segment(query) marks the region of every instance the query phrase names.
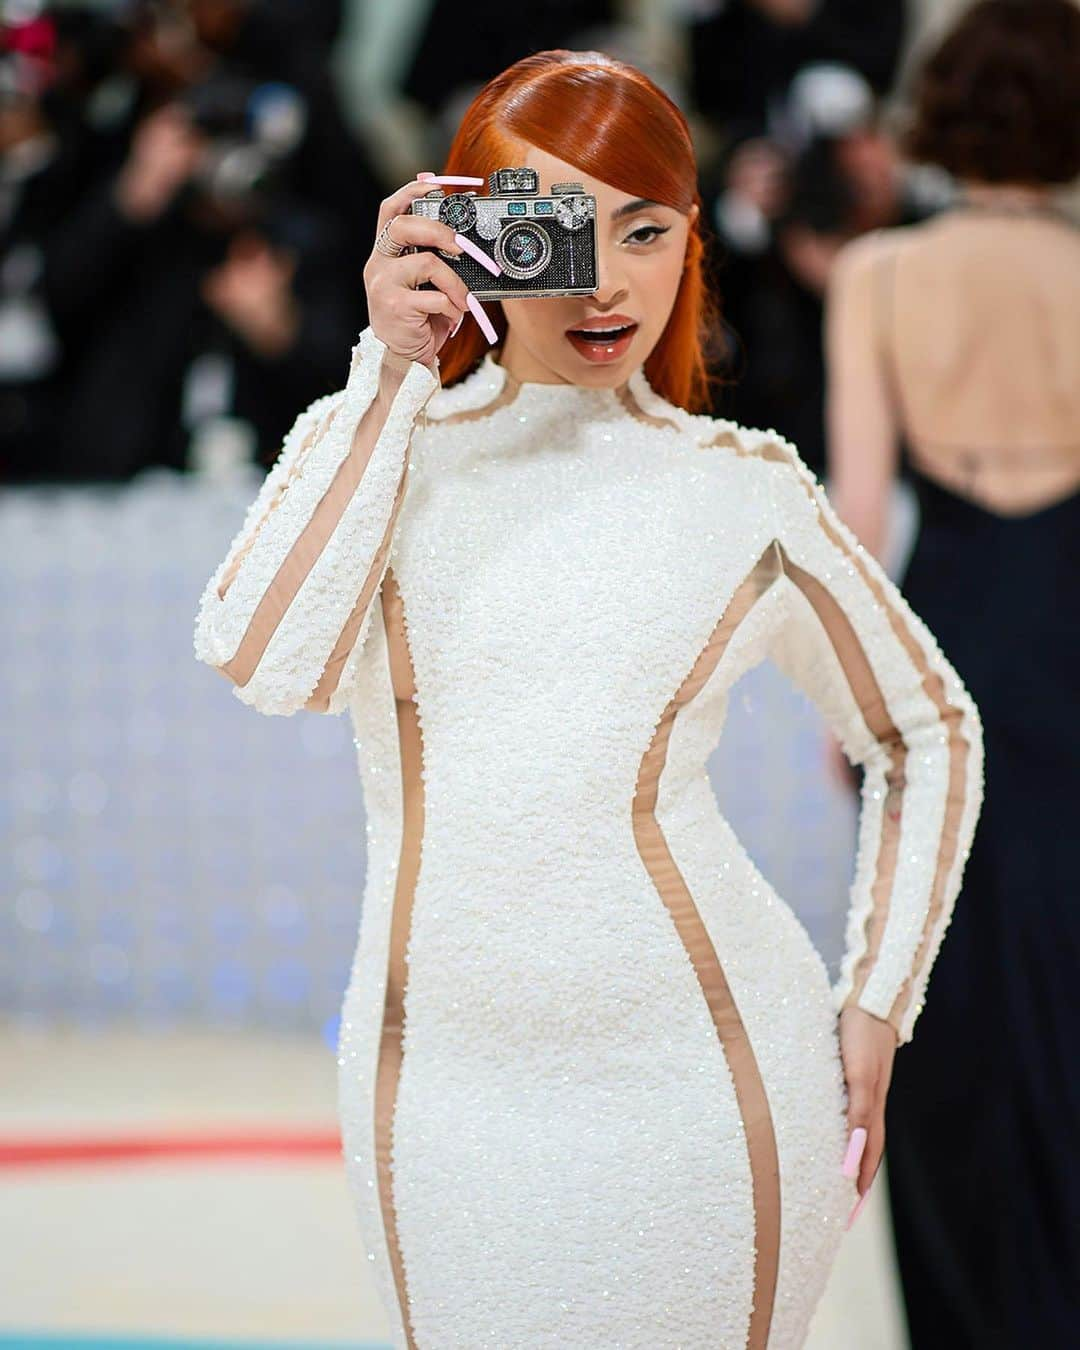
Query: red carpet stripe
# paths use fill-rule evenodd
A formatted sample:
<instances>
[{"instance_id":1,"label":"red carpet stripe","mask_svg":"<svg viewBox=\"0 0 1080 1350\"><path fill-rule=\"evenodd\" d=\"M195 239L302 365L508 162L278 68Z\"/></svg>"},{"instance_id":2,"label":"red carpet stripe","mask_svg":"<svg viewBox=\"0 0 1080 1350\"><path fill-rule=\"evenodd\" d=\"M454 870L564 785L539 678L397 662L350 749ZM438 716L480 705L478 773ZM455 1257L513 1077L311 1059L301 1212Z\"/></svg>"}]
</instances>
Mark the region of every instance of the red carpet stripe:
<instances>
[{"instance_id":1,"label":"red carpet stripe","mask_svg":"<svg viewBox=\"0 0 1080 1350\"><path fill-rule=\"evenodd\" d=\"M146 1159L221 1158L341 1158L340 1133L336 1130L247 1130L230 1133L217 1129L208 1132L119 1134L45 1137L38 1133L31 1137L0 1137L0 1168L15 1168L80 1165L109 1165Z\"/></svg>"}]
</instances>

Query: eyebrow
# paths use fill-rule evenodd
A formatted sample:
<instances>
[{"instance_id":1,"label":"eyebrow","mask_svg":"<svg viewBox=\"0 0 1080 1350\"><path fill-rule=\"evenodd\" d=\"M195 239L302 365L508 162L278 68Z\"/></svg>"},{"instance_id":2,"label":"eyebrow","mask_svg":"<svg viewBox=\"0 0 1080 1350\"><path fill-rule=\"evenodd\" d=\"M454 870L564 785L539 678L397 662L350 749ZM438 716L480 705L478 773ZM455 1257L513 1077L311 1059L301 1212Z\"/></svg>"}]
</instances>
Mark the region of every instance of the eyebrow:
<instances>
[{"instance_id":1,"label":"eyebrow","mask_svg":"<svg viewBox=\"0 0 1080 1350\"><path fill-rule=\"evenodd\" d=\"M651 199L635 199L612 211L610 218L614 221L635 213L642 209L662 205Z\"/></svg>"}]
</instances>

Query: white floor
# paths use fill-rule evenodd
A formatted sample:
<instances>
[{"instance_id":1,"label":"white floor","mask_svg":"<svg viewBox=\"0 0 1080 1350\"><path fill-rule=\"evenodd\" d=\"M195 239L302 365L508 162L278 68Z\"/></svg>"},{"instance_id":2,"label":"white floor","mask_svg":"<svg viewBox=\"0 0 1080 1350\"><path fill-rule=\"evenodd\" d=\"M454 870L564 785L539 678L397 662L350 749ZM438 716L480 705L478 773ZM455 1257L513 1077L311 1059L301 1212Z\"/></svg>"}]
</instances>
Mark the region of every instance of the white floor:
<instances>
[{"instance_id":1,"label":"white floor","mask_svg":"<svg viewBox=\"0 0 1080 1350\"><path fill-rule=\"evenodd\" d=\"M251 1161L200 1159L0 1169L0 1334L14 1330L104 1334L379 1344L387 1337L387 1324L371 1286L338 1155L315 1159ZM18 1137L136 1132L149 1127L179 1134L209 1127L335 1129L335 1057L319 1041L210 1032L152 1037L135 1032L55 1033L0 1025L0 1142ZM844 1241L807 1350L907 1350L893 1269L884 1172L880 1172L868 1205Z\"/></svg>"}]
</instances>

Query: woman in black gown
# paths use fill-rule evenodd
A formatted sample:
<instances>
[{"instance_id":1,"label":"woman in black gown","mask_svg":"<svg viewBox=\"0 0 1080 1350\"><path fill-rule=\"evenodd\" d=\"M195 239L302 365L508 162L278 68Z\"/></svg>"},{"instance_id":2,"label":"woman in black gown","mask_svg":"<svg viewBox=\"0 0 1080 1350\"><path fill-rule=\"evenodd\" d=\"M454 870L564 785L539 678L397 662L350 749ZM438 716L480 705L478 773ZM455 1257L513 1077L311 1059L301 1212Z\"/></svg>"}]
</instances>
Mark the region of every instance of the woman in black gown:
<instances>
[{"instance_id":1,"label":"woman in black gown","mask_svg":"<svg viewBox=\"0 0 1080 1350\"><path fill-rule=\"evenodd\" d=\"M1076 1070L1080 1031L1080 829L1080 489L1041 510L1013 518L1000 517L920 474L908 463L921 514L920 534L901 589L925 617L984 713L987 800L964 876L963 889L938 958L934 996L925 1003L920 1038L896 1057L886 1109L888 1180L896 1241L913 1347L1066 1347L1080 1345L1080 1075Z\"/></svg>"},{"instance_id":2,"label":"woman in black gown","mask_svg":"<svg viewBox=\"0 0 1080 1350\"><path fill-rule=\"evenodd\" d=\"M960 187L954 206L920 225L875 232L845 246L829 285L830 493L871 552L882 542L889 472L902 471L912 486L919 509L919 530L900 582L904 593L931 628L981 708L985 732L986 800L916 1039L896 1056L886 1111L886 1165L900 1274L913 1350L1062 1350L1080 1344L1080 829L1080 233L1051 194L1080 171L1080 9L1067 0L986 0L969 11L923 67L907 152L951 170Z\"/></svg>"}]
</instances>

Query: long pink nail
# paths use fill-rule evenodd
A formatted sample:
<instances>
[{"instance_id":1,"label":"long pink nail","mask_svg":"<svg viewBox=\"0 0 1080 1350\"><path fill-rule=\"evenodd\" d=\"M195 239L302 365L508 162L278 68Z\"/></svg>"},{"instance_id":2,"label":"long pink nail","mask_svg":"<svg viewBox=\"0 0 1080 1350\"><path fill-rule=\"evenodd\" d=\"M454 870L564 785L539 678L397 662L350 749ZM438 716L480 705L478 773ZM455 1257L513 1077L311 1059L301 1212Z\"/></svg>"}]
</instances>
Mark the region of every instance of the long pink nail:
<instances>
[{"instance_id":1,"label":"long pink nail","mask_svg":"<svg viewBox=\"0 0 1080 1350\"><path fill-rule=\"evenodd\" d=\"M417 181L433 180L435 178L435 174L430 171L425 171L419 172L415 175Z\"/></svg>"},{"instance_id":2,"label":"long pink nail","mask_svg":"<svg viewBox=\"0 0 1080 1350\"><path fill-rule=\"evenodd\" d=\"M460 328L465 316L463 313L447 336L449 339L456 335L457 332Z\"/></svg>"},{"instance_id":3,"label":"long pink nail","mask_svg":"<svg viewBox=\"0 0 1080 1350\"><path fill-rule=\"evenodd\" d=\"M862 1194L853 1209L849 1217L845 1226L845 1230L850 1229L861 1211L870 1193L870 1187Z\"/></svg>"},{"instance_id":4,"label":"long pink nail","mask_svg":"<svg viewBox=\"0 0 1080 1350\"><path fill-rule=\"evenodd\" d=\"M842 1174L846 1177L853 1178L857 1176L858 1168L865 1146L867 1138L867 1131L865 1127L856 1127L852 1133L842 1165Z\"/></svg>"},{"instance_id":5,"label":"long pink nail","mask_svg":"<svg viewBox=\"0 0 1080 1350\"><path fill-rule=\"evenodd\" d=\"M482 307L471 291L467 295L467 303L470 310L488 341L490 345L494 345L498 340L496 331Z\"/></svg>"},{"instance_id":6,"label":"long pink nail","mask_svg":"<svg viewBox=\"0 0 1080 1350\"><path fill-rule=\"evenodd\" d=\"M438 185L482 185L487 181L481 177L449 175L422 175L426 180Z\"/></svg>"},{"instance_id":7,"label":"long pink nail","mask_svg":"<svg viewBox=\"0 0 1080 1350\"><path fill-rule=\"evenodd\" d=\"M502 267L476 244L460 233L455 233L455 242L466 252L496 277L502 274Z\"/></svg>"}]
</instances>

